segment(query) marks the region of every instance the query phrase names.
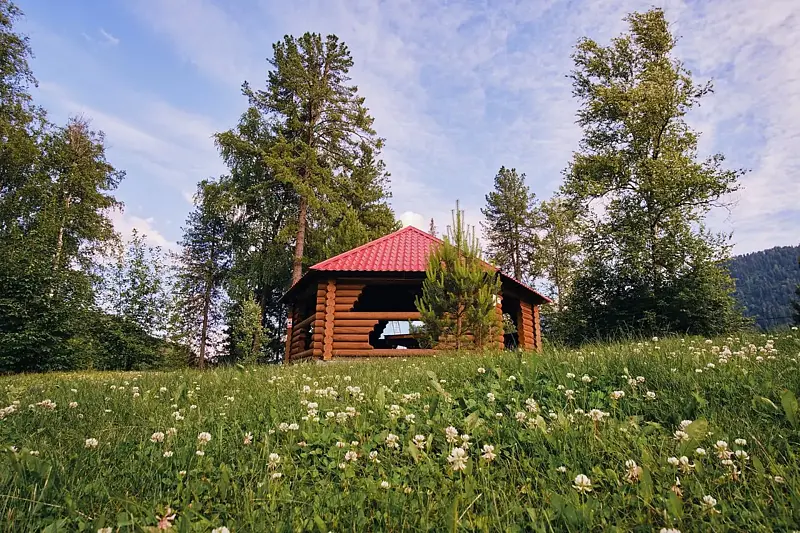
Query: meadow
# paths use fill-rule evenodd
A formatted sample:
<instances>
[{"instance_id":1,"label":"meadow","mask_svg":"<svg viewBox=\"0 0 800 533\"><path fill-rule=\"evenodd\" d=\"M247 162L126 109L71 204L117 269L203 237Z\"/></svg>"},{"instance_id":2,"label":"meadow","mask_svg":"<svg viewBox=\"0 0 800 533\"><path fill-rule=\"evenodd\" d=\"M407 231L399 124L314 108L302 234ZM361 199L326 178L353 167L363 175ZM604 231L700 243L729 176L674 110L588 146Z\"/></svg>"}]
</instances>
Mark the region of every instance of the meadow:
<instances>
[{"instance_id":1,"label":"meadow","mask_svg":"<svg viewBox=\"0 0 800 533\"><path fill-rule=\"evenodd\" d=\"M0 377L0 529L18 531L142 531L164 529L183 531L540 531L790 531L800 529L800 414L797 397L800 393L800 333L793 331L717 339L675 338L588 347L577 351L548 347L543 354L520 353L452 354L437 357L166 372L40 374Z\"/></svg>"}]
</instances>

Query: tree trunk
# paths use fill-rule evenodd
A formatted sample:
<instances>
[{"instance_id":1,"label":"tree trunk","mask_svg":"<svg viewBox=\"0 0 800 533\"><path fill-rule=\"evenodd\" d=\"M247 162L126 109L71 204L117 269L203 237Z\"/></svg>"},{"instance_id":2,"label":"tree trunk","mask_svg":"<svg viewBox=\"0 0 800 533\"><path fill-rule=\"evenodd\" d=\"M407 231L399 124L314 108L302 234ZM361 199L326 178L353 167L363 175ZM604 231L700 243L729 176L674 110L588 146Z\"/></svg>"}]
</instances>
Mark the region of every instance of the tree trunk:
<instances>
[{"instance_id":1,"label":"tree trunk","mask_svg":"<svg viewBox=\"0 0 800 533\"><path fill-rule=\"evenodd\" d=\"M296 244L294 254L293 263L292 284L295 284L302 276L302 263L304 251L304 245L307 220L307 201L305 197L301 196L299 201L298 224L296 236Z\"/></svg>"},{"instance_id":2,"label":"tree trunk","mask_svg":"<svg viewBox=\"0 0 800 533\"><path fill-rule=\"evenodd\" d=\"M203 314L199 352L199 358L198 365L201 370L205 367L205 358L208 329L208 317L209 313L212 287L212 282L208 279L204 295L203 310Z\"/></svg>"},{"instance_id":3,"label":"tree trunk","mask_svg":"<svg viewBox=\"0 0 800 533\"><path fill-rule=\"evenodd\" d=\"M55 295L55 284L63 246L63 238L67 217L67 213L71 204L71 199L68 195L64 201L64 213L59 228L55 253L54 251L53 266L53 284L50 291L50 299Z\"/></svg>"}]
</instances>

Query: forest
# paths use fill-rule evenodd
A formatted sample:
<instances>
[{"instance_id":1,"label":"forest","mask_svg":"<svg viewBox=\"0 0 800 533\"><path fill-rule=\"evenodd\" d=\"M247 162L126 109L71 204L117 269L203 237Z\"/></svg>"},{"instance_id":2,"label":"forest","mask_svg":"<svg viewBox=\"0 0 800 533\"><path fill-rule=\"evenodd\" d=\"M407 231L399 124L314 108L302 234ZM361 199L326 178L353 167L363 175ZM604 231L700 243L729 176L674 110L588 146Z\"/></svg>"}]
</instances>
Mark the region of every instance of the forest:
<instances>
[{"instance_id":1,"label":"forest","mask_svg":"<svg viewBox=\"0 0 800 533\"><path fill-rule=\"evenodd\" d=\"M106 137L91 127L91 117L74 117L64 124L53 124L30 94L37 81L29 65L33 44L14 27L22 12L8 0L0 0L0 233L0 372L88 369L140 369L281 361L287 320L280 296L313 264L400 228L390 204L390 174L380 155L388 140L376 133L366 100L349 78L354 61L346 44L334 35L287 36L274 44L266 66L266 82L258 87L243 79L243 110L213 139L228 172L220 176L199 176L193 208L185 220L179 252L170 254L149 245L141 234L118 235L109 214L124 207L113 194L127 175L106 158ZM542 318L548 339L573 345L601 339L682 333L711 336L747 327L728 265L731 239L706 228L707 213L727 204L731 193L738 191L743 170L727 168L722 153L701 160L697 155L698 135L684 119L712 91L711 83L694 79L674 52L676 42L663 11L656 8L627 16L628 30L605 46L586 36L574 45L571 78L583 135L571 161L565 161L564 182L551 198L540 200L529 190L524 172L504 167L487 180L481 254L513 277L538 287L554 299ZM748 313L787 313L764 303L759 311L752 296L772 274L747 277L741 272L760 268L755 257L730 264L746 281L739 290Z\"/></svg>"},{"instance_id":2,"label":"forest","mask_svg":"<svg viewBox=\"0 0 800 533\"><path fill-rule=\"evenodd\" d=\"M766 330L795 323L793 302L798 302L797 288L800 283L800 246L783 246L737 256L731 259L729 268L736 284L736 297L743 307L745 315L754 319L759 328Z\"/></svg>"}]
</instances>

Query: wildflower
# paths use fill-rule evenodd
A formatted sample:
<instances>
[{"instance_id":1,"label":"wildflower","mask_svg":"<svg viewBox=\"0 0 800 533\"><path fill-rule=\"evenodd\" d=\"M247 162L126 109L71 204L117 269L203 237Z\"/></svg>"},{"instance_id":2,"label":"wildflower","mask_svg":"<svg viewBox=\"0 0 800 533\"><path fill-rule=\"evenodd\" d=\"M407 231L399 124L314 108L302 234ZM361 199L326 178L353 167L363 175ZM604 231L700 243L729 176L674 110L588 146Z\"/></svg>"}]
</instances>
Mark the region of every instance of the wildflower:
<instances>
[{"instance_id":1,"label":"wildflower","mask_svg":"<svg viewBox=\"0 0 800 533\"><path fill-rule=\"evenodd\" d=\"M715 507L717 503L716 499L709 495L705 495L704 497L703 495L702 501L703 505L706 510L711 510Z\"/></svg>"},{"instance_id":2,"label":"wildflower","mask_svg":"<svg viewBox=\"0 0 800 533\"><path fill-rule=\"evenodd\" d=\"M399 416L401 411L401 409L399 405L394 404L389 406L389 414L391 418L395 418Z\"/></svg>"},{"instance_id":3,"label":"wildflower","mask_svg":"<svg viewBox=\"0 0 800 533\"><path fill-rule=\"evenodd\" d=\"M285 422L283 422L279 424L278 429L283 432L288 432L289 430L289 424Z\"/></svg>"},{"instance_id":4,"label":"wildflower","mask_svg":"<svg viewBox=\"0 0 800 533\"><path fill-rule=\"evenodd\" d=\"M678 466L679 464L680 463L678 458L676 457L669 457L667 461L670 465L674 466Z\"/></svg>"},{"instance_id":5,"label":"wildflower","mask_svg":"<svg viewBox=\"0 0 800 533\"><path fill-rule=\"evenodd\" d=\"M374 463L380 463L380 461L378 458L378 452L374 450L370 452L368 456L370 461Z\"/></svg>"},{"instance_id":6,"label":"wildflower","mask_svg":"<svg viewBox=\"0 0 800 533\"><path fill-rule=\"evenodd\" d=\"M632 483L638 480L643 471L643 470L635 461L631 460L626 460L625 465L627 470L626 473L626 477L627 481Z\"/></svg>"},{"instance_id":7,"label":"wildflower","mask_svg":"<svg viewBox=\"0 0 800 533\"><path fill-rule=\"evenodd\" d=\"M176 514L172 512L172 508L167 507L163 516L163 517L157 515L156 517L158 520L157 529L162 530L170 529L175 518Z\"/></svg>"},{"instance_id":8,"label":"wildflower","mask_svg":"<svg viewBox=\"0 0 800 533\"><path fill-rule=\"evenodd\" d=\"M773 479L774 482L781 484L785 483L785 479L781 476L774 476Z\"/></svg>"},{"instance_id":9,"label":"wildflower","mask_svg":"<svg viewBox=\"0 0 800 533\"><path fill-rule=\"evenodd\" d=\"M652 391L647 391L646 394L646 398L649 400L655 400L656 398L656 393Z\"/></svg>"},{"instance_id":10,"label":"wildflower","mask_svg":"<svg viewBox=\"0 0 800 533\"><path fill-rule=\"evenodd\" d=\"M539 409L539 404L532 398L530 398L525 401L526 408L529 412L538 413L540 408Z\"/></svg>"},{"instance_id":11,"label":"wildflower","mask_svg":"<svg viewBox=\"0 0 800 533\"><path fill-rule=\"evenodd\" d=\"M675 528L661 528L659 532L660 533L681 533L681 531L679 529Z\"/></svg>"},{"instance_id":12,"label":"wildflower","mask_svg":"<svg viewBox=\"0 0 800 533\"><path fill-rule=\"evenodd\" d=\"M343 448L347 447L347 443L346 443L342 441L337 441L335 445L338 448Z\"/></svg>"},{"instance_id":13,"label":"wildflower","mask_svg":"<svg viewBox=\"0 0 800 533\"><path fill-rule=\"evenodd\" d=\"M735 452L735 456L739 459L743 461L749 460L749 456L746 451L742 450L736 450Z\"/></svg>"},{"instance_id":14,"label":"wildflower","mask_svg":"<svg viewBox=\"0 0 800 533\"><path fill-rule=\"evenodd\" d=\"M700 456L704 456L708 454L707 453L705 449L701 447L697 447L695 451L696 455Z\"/></svg>"},{"instance_id":15,"label":"wildflower","mask_svg":"<svg viewBox=\"0 0 800 533\"><path fill-rule=\"evenodd\" d=\"M338 467L343 470L346 469L347 465L348 464L344 462L340 462L342 463L339 463Z\"/></svg>"},{"instance_id":16,"label":"wildflower","mask_svg":"<svg viewBox=\"0 0 800 533\"><path fill-rule=\"evenodd\" d=\"M458 432L456 428L451 425L444 430L447 442L450 443L455 443L458 439Z\"/></svg>"},{"instance_id":17,"label":"wildflower","mask_svg":"<svg viewBox=\"0 0 800 533\"><path fill-rule=\"evenodd\" d=\"M477 370L478 373L480 374L484 374L486 372L485 368L481 367L480 366Z\"/></svg>"},{"instance_id":18,"label":"wildflower","mask_svg":"<svg viewBox=\"0 0 800 533\"><path fill-rule=\"evenodd\" d=\"M569 371L566 375L567 378L570 379L574 379L576 377L574 373L570 372Z\"/></svg>"},{"instance_id":19,"label":"wildflower","mask_svg":"<svg viewBox=\"0 0 800 533\"><path fill-rule=\"evenodd\" d=\"M197 449L195 453L196 455L201 457L205 455L205 452L202 450Z\"/></svg>"},{"instance_id":20,"label":"wildflower","mask_svg":"<svg viewBox=\"0 0 800 533\"><path fill-rule=\"evenodd\" d=\"M281 459L281 458L278 454L273 452L269 454L268 459L268 467L269 469L273 469L277 468L280 463Z\"/></svg>"},{"instance_id":21,"label":"wildflower","mask_svg":"<svg viewBox=\"0 0 800 533\"><path fill-rule=\"evenodd\" d=\"M191 406L190 404L190 410L194 410L197 409L197 405L192 404Z\"/></svg>"},{"instance_id":22,"label":"wildflower","mask_svg":"<svg viewBox=\"0 0 800 533\"><path fill-rule=\"evenodd\" d=\"M515 382L517 378L513 375L511 375L507 378L507 382Z\"/></svg>"},{"instance_id":23,"label":"wildflower","mask_svg":"<svg viewBox=\"0 0 800 533\"><path fill-rule=\"evenodd\" d=\"M737 438L734 442L738 445L741 446L745 446L747 445L747 441L745 439L741 438Z\"/></svg>"},{"instance_id":24,"label":"wildflower","mask_svg":"<svg viewBox=\"0 0 800 533\"><path fill-rule=\"evenodd\" d=\"M385 481L381 481L380 486L380 488L384 489L388 489L390 488L390 484L389 482L384 480Z\"/></svg>"},{"instance_id":25,"label":"wildflower","mask_svg":"<svg viewBox=\"0 0 800 533\"><path fill-rule=\"evenodd\" d=\"M494 452L494 445L484 444L483 447L483 453L481 457L488 462L492 461L496 458L496 454Z\"/></svg>"},{"instance_id":26,"label":"wildflower","mask_svg":"<svg viewBox=\"0 0 800 533\"><path fill-rule=\"evenodd\" d=\"M354 462L357 460L358 456L357 452L352 450L346 452L344 458L345 460L350 462Z\"/></svg>"},{"instance_id":27,"label":"wildflower","mask_svg":"<svg viewBox=\"0 0 800 533\"><path fill-rule=\"evenodd\" d=\"M557 467L556 470L560 473L566 473L567 471L567 470L566 466L562 466L564 465Z\"/></svg>"},{"instance_id":28,"label":"wildflower","mask_svg":"<svg viewBox=\"0 0 800 533\"><path fill-rule=\"evenodd\" d=\"M185 470L181 470L180 472L179 470L179 476L185 476L187 472Z\"/></svg>"},{"instance_id":29,"label":"wildflower","mask_svg":"<svg viewBox=\"0 0 800 533\"><path fill-rule=\"evenodd\" d=\"M655 336L653 337L652 338L652 342L658 342L659 340L660 339L656 336Z\"/></svg>"},{"instance_id":30,"label":"wildflower","mask_svg":"<svg viewBox=\"0 0 800 533\"><path fill-rule=\"evenodd\" d=\"M690 420L682 420L678 427L679 430L683 431L687 429L692 423L694 421Z\"/></svg>"},{"instance_id":31,"label":"wildflower","mask_svg":"<svg viewBox=\"0 0 800 533\"><path fill-rule=\"evenodd\" d=\"M676 481L674 485L669 489L680 498L682 496L682 492L681 485L679 478L676 477Z\"/></svg>"},{"instance_id":32,"label":"wildflower","mask_svg":"<svg viewBox=\"0 0 800 533\"><path fill-rule=\"evenodd\" d=\"M684 431L680 430L677 430L674 432L675 440L682 441L686 441L690 438L689 434Z\"/></svg>"},{"instance_id":33,"label":"wildflower","mask_svg":"<svg viewBox=\"0 0 800 533\"><path fill-rule=\"evenodd\" d=\"M515 419L519 422L523 422L526 420L527 416L525 412L519 411L515 413Z\"/></svg>"},{"instance_id":34,"label":"wildflower","mask_svg":"<svg viewBox=\"0 0 800 533\"><path fill-rule=\"evenodd\" d=\"M451 450L450 454L447 458L448 462L451 464L453 471L459 471L465 469L468 456L466 452L463 448L457 447Z\"/></svg>"},{"instance_id":35,"label":"wildflower","mask_svg":"<svg viewBox=\"0 0 800 533\"><path fill-rule=\"evenodd\" d=\"M177 433L177 429L173 427L172 427L167 430L166 435L170 437L175 436Z\"/></svg>"},{"instance_id":36,"label":"wildflower","mask_svg":"<svg viewBox=\"0 0 800 533\"><path fill-rule=\"evenodd\" d=\"M200 443L203 444L210 442L211 438L211 437L210 433L206 432L203 432L199 433L197 438Z\"/></svg>"},{"instance_id":37,"label":"wildflower","mask_svg":"<svg viewBox=\"0 0 800 533\"><path fill-rule=\"evenodd\" d=\"M487 396L487 400L490 402L494 402L495 400L496 399L494 394L490 392L485 396Z\"/></svg>"},{"instance_id":38,"label":"wildflower","mask_svg":"<svg viewBox=\"0 0 800 533\"><path fill-rule=\"evenodd\" d=\"M93 449L98 447L99 443L98 439L92 438L87 438L85 441L85 448L91 448Z\"/></svg>"},{"instance_id":39,"label":"wildflower","mask_svg":"<svg viewBox=\"0 0 800 533\"><path fill-rule=\"evenodd\" d=\"M465 449L465 450L469 448L470 444L469 439L470 441L470 436L467 434L462 434L461 437L462 442L461 447Z\"/></svg>"},{"instance_id":40,"label":"wildflower","mask_svg":"<svg viewBox=\"0 0 800 533\"><path fill-rule=\"evenodd\" d=\"M415 415L410 413L405 416L405 420L410 423L413 424L415 421Z\"/></svg>"},{"instance_id":41,"label":"wildflower","mask_svg":"<svg viewBox=\"0 0 800 533\"><path fill-rule=\"evenodd\" d=\"M407 494L411 494L413 490L411 487L406 486L404 489L404 493Z\"/></svg>"},{"instance_id":42,"label":"wildflower","mask_svg":"<svg viewBox=\"0 0 800 533\"><path fill-rule=\"evenodd\" d=\"M718 440L715 444L715 448L717 452L717 455L719 458L724 460L729 459L732 454L729 450L727 442L722 440Z\"/></svg>"},{"instance_id":43,"label":"wildflower","mask_svg":"<svg viewBox=\"0 0 800 533\"><path fill-rule=\"evenodd\" d=\"M159 392L162 393L166 393L167 391L167 387L162 386L161 388L160 386Z\"/></svg>"},{"instance_id":44,"label":"wildflower","mask_svg":"<svg viewBox=\"0 0 800 533\"><path fill-rule=\"evenodd\" d=\"M389 433L386 438L385 443L386 441L386 446L390 448L399 448L400 446L398 440L399 442L399 440L398 436L391 433Z\"/></svg>"},{"instance_id":45,"label":"wildflower","mask_svg":"<svg viewBox=\"0 0 800 533\"><path fill-rule=\"evenodd\" d=\"M223 526L220 527L212 529L211 533L230 533L229 529L227 527Z\"/></svg>"},{"instance_id":46,"label":"wildflower","mask_svg":"<svg viewBox=\"0 0 800 533\"><path fill-rule=\"evenodd\" d=\"M301 441L296 444L300 447L303 448L307 446L307 443L305 441Z\"/></svg>"},{"instance_id":47,"label":"wildflower","mask_svg":"<svg viewBox=\"0 0 800 533\"><path fill-rule=\"evenodd\" d=\"M97 529L97 533L113 533L113 531L112 527L105 527L103 528L99 528Z\"/></svg>"},{"instance_id":48,"label":"wildflower","mask_svg":"<svg viewBox=\"0 0 800 533\"><path fill-rule=\"evenodd\" d=\"M57 404L49 399L46 399L42 401L37 403L36 406L38 406L48 410L54 410L57 406Z\"/></svg>"},{"instance_id":49,"label":"wildflower","mask_svg":"<svg viewBox=\"0 0 800 533\"><path fill-rule=\"evenodd\" d=\"M625 395L624 391L616 390L618 391L613 391L610 395L613 400L618 400L624 397Z\"/></svg>"},{"instance_id":50,"label":"wildflower","mask_svg":"<svg viewBox=\"0 0 800 533\"><path fill-rule=\"evenodd\" d=\"M423 450L425 446L425 436L420 434L416 435L415 435L413 439L413 443L419 450Z\"/></svg>"},{"instance_id":51,"label":"wildflower","mask_svg":"<svg viewBox=\"0 0 800 533\"><path fill-rule=\"evenodd\" d=\"M78 403L74 401L73 401L69 403L69 408L73 409L78 407Z\"/></svg>"},{"instance_id":52,"label":"wildflower","mask_svg":"<svg viewBox=\"0 0 800 533\"><path fill-rule=\"evenodd\" d=\"M609 413L601 411L602 410L596 409L591 409L587 415L587 416L593 420L593 421L598 422L602 421L603 418L609 415Z\"/></svg>"},{"instance_id":53,"label":"wildflower","mask_svg":"<svg viewBox=\"0 0 800 533\"><path fill-rule=\"evenodd\" d=\"M564 391L565 396L567 400L573 400L574 398L574 390L569 389Z\"/></svg>"},{"instance_id":54,"label":"wildflower","mask_svg":"<svg viewBox=\"0 0 800 533\"><path fill-rule=\"evenodd\" d=\"M593 380L592 379L588 374L584 374L581 379L582 382L585 383L589 383Z\"/></svg>"},{"instance_id":55,"label":"wildflower","mask_svg":"<svg viewBox=\"0 0 800 533\"><path fill-rule=\"evenodd\" d=\"M695 465L694 464L689 462L689 460L687 456L681 456L679 459L680 468L684 473L688 473L691 469L695 467Z\"/></svg>"},{"instance_id":56,"label":"wildflower","mask_svg":"<svg viewBox=\"0 0 800 533\"><path fill-rule=\"evenodd\" d=\"M587 476L583 474L579 474L574 480L573 488L580 493L584 494L592 491L591 480Z\"/></svg>"},{"instance_id":57,"label":"wildflower","mask_svg":"<svg viewBox=\"0 0 800 533\"><path fill-rule=\"evenodd\" d=\"M159 443L164 441L165 435L163 432L154 432L150 438L150 441L154 443Z\"/></svg>"}]
</instances>

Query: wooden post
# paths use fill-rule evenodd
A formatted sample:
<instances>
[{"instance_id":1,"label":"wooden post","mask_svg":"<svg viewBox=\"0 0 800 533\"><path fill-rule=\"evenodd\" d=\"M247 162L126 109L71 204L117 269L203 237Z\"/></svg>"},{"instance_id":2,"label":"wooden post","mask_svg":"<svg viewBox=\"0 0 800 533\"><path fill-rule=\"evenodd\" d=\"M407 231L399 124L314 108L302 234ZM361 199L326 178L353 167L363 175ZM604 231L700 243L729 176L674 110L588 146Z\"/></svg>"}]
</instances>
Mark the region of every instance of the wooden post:
<instances>
[{"instance_id":1,"label":"wooden post","mask_svg":"<svg viewBox=\"0 0 800 533\"><path fill-rule=\"evenodd\" d=\"M504 347L504 340L503 319L502 300L502 296L498 294L497 299L496 308L497 314L499 331L496 338L497 344L497 348L501 351Z\"/></svg>"},{"instance_id":2,"label":"wooden post","mask_svg":"<svg viewBox=\"0 0 800 533\"><path fill-rule=\"evenodd\" d=\"M324 326L324 330L322 346L322 350L323 360L331 360L333 353L334 321L335 315L336 293L336 280L329 280L326 288L325 303Z\"/></svg>"},{"instance_id":3,"label":"wooden post","mask_svg":"<svg viewBox=\"0 0 800 533\"><path fill-rule=\"evenodd\" d=\"M537 305L533 307L534 336L534 349L539 352L541 352L543 347L541 334L541 330L539 306Z\"/></svg>"},{"instance_id":4,"label":"wooden post","mask_svg":"<svg viewBox=\"0 0 800 533\"><path fill-rule=\"evenodd\" d=\"M289 306L287 321L286 340L286 347L285 352L284 363L287 364L291 362L291 353L292 331L292 322L294 310L294 305Z\"/></svg>"}]
</instances>

